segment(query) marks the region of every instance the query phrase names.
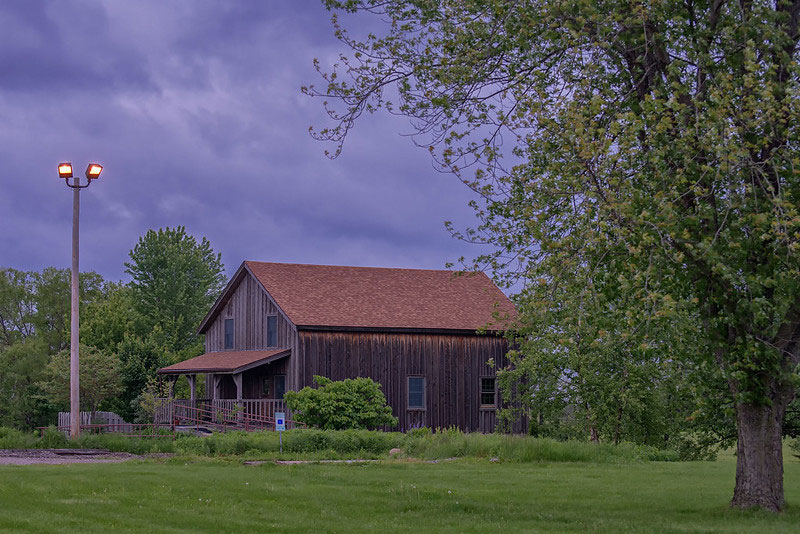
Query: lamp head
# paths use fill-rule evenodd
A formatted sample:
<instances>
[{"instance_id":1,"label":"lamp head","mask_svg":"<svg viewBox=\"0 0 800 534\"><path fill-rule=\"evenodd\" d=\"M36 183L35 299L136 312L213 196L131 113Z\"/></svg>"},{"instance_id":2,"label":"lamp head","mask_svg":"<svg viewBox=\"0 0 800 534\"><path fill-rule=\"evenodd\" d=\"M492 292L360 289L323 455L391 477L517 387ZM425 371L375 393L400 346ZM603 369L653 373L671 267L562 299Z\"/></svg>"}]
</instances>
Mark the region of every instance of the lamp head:
<instances>
[{"instance_id":1,"label":"lamp head","mask_svg":"<svg viewBox=\"0 0 800 534\"><path fill-rule=\"evenodd\" d=\"M68 179L73 177L73 173L72 164L69 162L63 162L58 165L58 172L60 178Z\"/></svg>"},{"instance_id":2,"label":"lamp head","mask_svg":"<svg viewBox=\"0 0 800 534\"><path fill-rule=\"evenodd\" d=\"M86 170L85 175L88 180L97 179L100 175L103 169L103 165L92 163L88 165Z\"/></svg>"}]
</instances>

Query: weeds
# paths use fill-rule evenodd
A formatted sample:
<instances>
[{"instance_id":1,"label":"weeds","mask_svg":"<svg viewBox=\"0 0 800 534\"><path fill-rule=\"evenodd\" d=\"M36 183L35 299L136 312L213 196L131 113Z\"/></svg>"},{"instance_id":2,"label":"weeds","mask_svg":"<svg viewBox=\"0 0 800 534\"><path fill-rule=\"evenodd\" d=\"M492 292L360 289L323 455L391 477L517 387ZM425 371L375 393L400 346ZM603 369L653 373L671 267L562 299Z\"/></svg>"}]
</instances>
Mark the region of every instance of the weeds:
<instances>
[{"instance_id":1,"label":"weeds","mask_svg":"<svg viewBox=\"0 0 800 534\"><path fill-rule=\"evenodd\" d=\"M575 441L557 441L552 439L496 434L464 433L454 428L433 432L428 429L415 429L406 434L393 432L358 430L341 430L295 429L283 433L283 457L316 459L365 458L385 458L391 448L401 448L405 456L431 460L446 458L493 458L506 462L580 462L611 463L648 460L667 461L679 460L677 453L633 444L597 444ZM184 456L238 456L250 458L278 457L280 449L279 435L271 431L218 433L205 437L178 434L175 439L126 437L119 434L98 434L84 435L75 440L69 440L54 428L47 429L42 435L0 427L0 449L42 448L92 448L137 454L160 453L172 453Z\"/></svg>"}]
</instances>

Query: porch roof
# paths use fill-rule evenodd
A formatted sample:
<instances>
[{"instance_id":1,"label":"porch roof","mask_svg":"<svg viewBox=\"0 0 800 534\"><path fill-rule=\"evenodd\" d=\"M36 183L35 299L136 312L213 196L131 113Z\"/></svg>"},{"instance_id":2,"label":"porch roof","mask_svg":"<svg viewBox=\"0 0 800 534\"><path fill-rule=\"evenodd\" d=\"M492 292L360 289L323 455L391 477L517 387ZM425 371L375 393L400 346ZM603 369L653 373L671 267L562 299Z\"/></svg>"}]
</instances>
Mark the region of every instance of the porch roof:
<instances>
[{"instance_id":1,"label":"porch roof","mask_svg":"<svg viewBox=\"0 0 800 534\"><path fill-rule=\"evenodd\" d=\"M193 374L200 373L233 374L239 373L249 369L263 365L290 355L290 349L283 348L272 350L222 351L206 353L196 357L159 369L157 374Z\"/></svg>"}]
</instances>

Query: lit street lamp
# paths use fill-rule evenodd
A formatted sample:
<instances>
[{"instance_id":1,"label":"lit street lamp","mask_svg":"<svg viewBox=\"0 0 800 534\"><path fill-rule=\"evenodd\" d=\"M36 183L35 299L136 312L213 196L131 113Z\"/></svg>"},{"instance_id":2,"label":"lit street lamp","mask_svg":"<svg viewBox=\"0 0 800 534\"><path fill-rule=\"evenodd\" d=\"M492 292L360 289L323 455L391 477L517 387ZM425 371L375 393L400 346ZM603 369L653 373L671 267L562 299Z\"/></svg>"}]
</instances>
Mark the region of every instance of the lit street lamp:
<instances>
[{"instance_id":1,"label":"lit street lamp","mask_svg":"<svg viewBox=\"0 0 800 534\"><path fill-rule=\"evenodd\" d=\"M85 172L87 183L81 186L79 177L73 177L72 163L66 162L58 165L59 178L64 178L67 186L73 189L72 257L71 276L71 335L70 358L70 436L74 438L78 437L80 432L79 374L79 228L80 190L89 186L93 180L99 178L104 166L95 163L89 164Z\"/></svg>"}]
</instances>

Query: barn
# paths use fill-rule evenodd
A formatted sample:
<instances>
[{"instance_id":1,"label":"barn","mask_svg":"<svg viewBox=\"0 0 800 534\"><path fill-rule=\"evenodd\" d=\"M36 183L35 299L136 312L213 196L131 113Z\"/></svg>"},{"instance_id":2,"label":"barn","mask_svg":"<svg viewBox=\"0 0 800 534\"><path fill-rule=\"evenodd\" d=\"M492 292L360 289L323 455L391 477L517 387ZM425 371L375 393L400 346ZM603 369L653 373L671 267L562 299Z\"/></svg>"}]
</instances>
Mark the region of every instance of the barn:
<instances>
[{"instance_id":1,"label":"barn","mask_svg":"<svg viewBox=\"0 0 800 534\"><path fill-rule=\"evenodd\" d=\"M514 306L483 272L457 274L453 271L294 264L244 261L197 329L205 338L205 354L158 370L160 375L173 380L184 374L190 382L190 403L211 402L221 406L237 406L249 413L267 416L285 410L282 397L287 390L297 390L313 384L314 374L337 380L366 376L380 383L402 431L417 427L444 428L454 426L466 431L493 432L499 400L494 370L505 365L508 343L501 333L517 317ZM207 399L195 399L196 375L206 374Z\"/></svg>"}]
</instances>

